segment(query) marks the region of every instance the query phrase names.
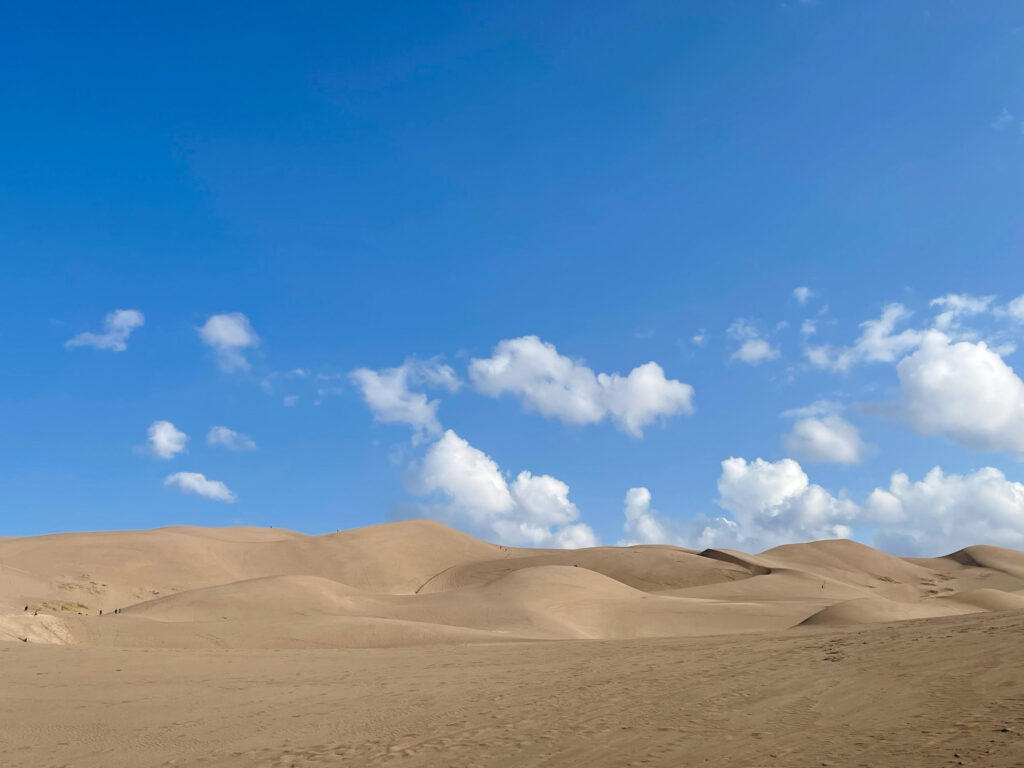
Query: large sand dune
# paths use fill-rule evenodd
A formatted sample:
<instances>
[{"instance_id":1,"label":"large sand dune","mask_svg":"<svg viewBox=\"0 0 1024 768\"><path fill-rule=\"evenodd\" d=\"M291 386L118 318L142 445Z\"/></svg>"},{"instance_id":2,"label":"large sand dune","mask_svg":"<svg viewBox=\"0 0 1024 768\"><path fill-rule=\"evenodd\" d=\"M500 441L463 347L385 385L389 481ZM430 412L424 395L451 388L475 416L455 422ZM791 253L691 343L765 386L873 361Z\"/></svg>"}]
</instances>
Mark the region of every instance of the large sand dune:
<instances>
[{"instance_id":1,"label":"large sand dune","mask_svg":"<svg viewBox=\"0 0 1024 768\"><path fill-rule=\"evenodd\" d=\"M1000 768L1024 766L1024 553L980 545L929 559L900 559L849 541L827 541L778 547L762 553L649 546L565 551L513 549L485 543L436 523L416 520L314 537L284 530L187 528L0 539L0 766L98 768L388 766L589 766L907 766L979 765Z\"/></svg>"},{"instance_id":2,"label":"large sand dune","mask_svg":"<svg viewBox=\"0 0 1024 768\"><path fill-rule=\"evenodd\" d=\"M943 557L903 560L851 541L827 541L781 546L756 555L730 550L693 551L669 546L605 547L577 551L516 549L485 543L435 522L419 520L314 536L279 529L179 527L146 531L69 534L0 540L0 641L121 647L172 647L317 648L568 639L656 638L773 631L804 625L840 626L1024 609L1024 553L988 546L972 546Z\"/></svg>"}]
</instances>

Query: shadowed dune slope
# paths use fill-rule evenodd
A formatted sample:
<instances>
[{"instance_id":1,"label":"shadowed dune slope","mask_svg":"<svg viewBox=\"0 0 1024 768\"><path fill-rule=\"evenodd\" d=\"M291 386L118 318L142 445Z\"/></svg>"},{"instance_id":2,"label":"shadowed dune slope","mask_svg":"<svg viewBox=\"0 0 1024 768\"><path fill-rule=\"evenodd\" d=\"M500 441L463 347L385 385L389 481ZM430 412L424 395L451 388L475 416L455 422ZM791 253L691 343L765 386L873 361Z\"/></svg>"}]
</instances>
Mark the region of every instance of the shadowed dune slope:
<instances>
[{"instance_id":1,"label":"shadowed dune slope","mask_svg":"<svg viewBox=\"0 0 1024 768\"><path fill-rule=\"evenodd\" d=\"M968 547L942 557L932 558L906 558L907 561L940 571L955 571L967 568L982 569L994 573L1002 573L1018 579L1024 579L1024 552L988 545L977 545Z\"/></svg>"},{"instance_id":2,"label":"shadowed dune slope","mask_svg":"<svg viewBox=\"0 0 1024 768\"><path fill-rule=\"evenodd\" d=\"M575 566L597 572L640 590L650 592L739 580L749 577L749 570L740 566L709 559L684 549L668 546L635 546L631 547L603 547L581 550L552 550L536 552L529 550L512 550L500 559L457 565L440 573L421 587L420 593L434 592L489 582L513 571L547 565Z\"/></svg>"},{"instance_id":3,"label":"shadowed dune slope","mask_svg":"<svg viewBox=\"0 0 1024 768\"><path fill-rule=\"evenodd\" d=\"M987 568L996 571L1001 571L1020 578L1024 578L1024 552L988 545L977 545L967 547L947 556L947 559L953 560L963 565Z\"/></svg>"},{"instance_id":4,"label":"shadowed dune slope","mask_svg":"<svg viewBox=\"0 0 1024 768\"><path fill-rule=\"evenodd\" d=\"M961 593L937 598L942 602L955 604L970 609L995 612L1024 610L1024 595L990 588L982 588Z\"/></svg>"},{"instance_id":5,"label":"shadowed dune slope","mask_svg":"<svg viewBox=\"0 0 1024 768\"><path fill-rule=\"evenodd\" d=\"M418 519L312 537L283 529L178 527L136 532L89 533L0 539L0 640L121 647L331 648L558 639L624 639L762 632L800 626L862 624L978 612L1024 610L1024 553L987 546L968 547L948 556L929 559L900 559L851 541L826 541L780 546L754 556L732 550L693 551L669 546L603 547L574 551L509 548L486 543L435 522Z\"/></svg>"},{"instance_id":6,"label":"shadowed dune slope","mask_svg":"<svg viewBox=\"0 0 1024 768\"><path fill-rule=\"evenodd\" d=\"M946 604L936 600L916 603L902 603L879 597L866 597L846 601L824 608L800 623L806 626L841 626L891 622L954 615L967 612L954 605Z\"/></svg>"},{"instance_id":7,"label":"shadowed dune slope","mask_svg":"<svg viewBox=\"0 0 1024 768\"><path fill-rule=\"evenodd\" d=\"M778 566L834 578L856 584L866 584L878 581L902 584L913 584L931 576L929 569L850 540L826 540L814 542L784 545L773 548L761 553L760 560Z\"/></svg>"}]
</instances>

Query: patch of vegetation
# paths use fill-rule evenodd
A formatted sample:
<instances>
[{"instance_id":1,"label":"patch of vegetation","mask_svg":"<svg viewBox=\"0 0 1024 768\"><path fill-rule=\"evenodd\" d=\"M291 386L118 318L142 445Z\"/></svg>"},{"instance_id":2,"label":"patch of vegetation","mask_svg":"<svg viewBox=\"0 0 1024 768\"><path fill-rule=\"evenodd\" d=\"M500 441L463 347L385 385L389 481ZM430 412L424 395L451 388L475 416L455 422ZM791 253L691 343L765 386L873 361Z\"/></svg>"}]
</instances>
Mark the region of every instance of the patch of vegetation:
<instances>
[{"instance_id":1,"label":"patch of vegetation","mask_svg":"<svg viewBox=\"0 0 1024 768\"><path fill-rule=\"evenodd\" d=\"M62 611L71 612L86 611L90 610L88 606L79 602L57 601L43 601L39 604L41 608L48 610L61 612Z\"/></svg>"}]
</instances>

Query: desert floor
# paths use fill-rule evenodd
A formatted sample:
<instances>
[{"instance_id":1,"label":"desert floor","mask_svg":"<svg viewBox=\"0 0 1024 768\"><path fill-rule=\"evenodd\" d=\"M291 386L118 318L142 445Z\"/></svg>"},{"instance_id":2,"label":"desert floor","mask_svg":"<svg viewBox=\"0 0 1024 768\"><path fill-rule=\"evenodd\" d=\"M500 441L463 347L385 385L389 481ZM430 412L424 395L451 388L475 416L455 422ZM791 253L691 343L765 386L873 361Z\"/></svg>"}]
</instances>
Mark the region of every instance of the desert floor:
<instances>
[{"instance_id":1,"label":"desert floor","mask_svg":"<svg viewBox=\"0 0 1024 768\"><path fill-rule=\"evenodd\" d=\"M756 554L720 549L697 551L668 546L606 547L575 551L518 549L492 545L430 521L411 521L314 536L278 529L189 527L0 539L0 768L196 766L275 766L730 766L1024 766L1024 552L974 545L935 558L899 558L855 542L836 540L787 545Z\"/></svg>"},{"instance_id":2,"label":"desert floor","mask_svg":"<svg viewBox=\"0 0 1024 768\"><path fill-rule=\"evenodd\" d=\"M849 629L807 629L742 636L604 641L535 641L521 643L340 650L147 650L0 644L0 764L11 767L281 766L380 765L423 766L928 766L1024 766L1024 614L988 613Z\"/></svg>"}]
</instances>

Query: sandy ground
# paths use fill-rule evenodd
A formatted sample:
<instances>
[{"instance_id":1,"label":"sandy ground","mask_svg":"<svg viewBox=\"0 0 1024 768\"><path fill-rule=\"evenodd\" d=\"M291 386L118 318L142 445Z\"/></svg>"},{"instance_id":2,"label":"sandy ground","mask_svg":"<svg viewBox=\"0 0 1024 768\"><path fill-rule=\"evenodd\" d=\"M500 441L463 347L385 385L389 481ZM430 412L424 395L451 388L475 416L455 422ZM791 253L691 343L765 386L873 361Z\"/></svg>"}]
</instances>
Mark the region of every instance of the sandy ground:
<instances>
[{"instance_id":1,"label":"sandy ground","mask_svg":"<svg viewBox=\"0 0 1024 768\"><path fill-rule=\"evenodd\" d=\"M0 764L11 768L151 766L589 766L900 766L904 768L966 765L993 768L1024 765L1024 614L987 613L850 629L807 629L728 637L614 641L574 641L343 650L150 650L0 644Z\"/></svg>"},{"instance_id":2,"label":"sandy ground","mask_svg":"<svg viewBox=\"0 0 1024 768\"><path fill-rule=\"evenodd\" d=\"M1024 552L974 545L934 558L902 559L851 541L823 541L777 547L761 553L651 546L573 551L514 549L486 543L432 521L411 521L314 536L272 528L179 528L0 539L0 768L195 766L267 766L624 766L1024 766Z\"/></svg>"}]
</instances>

